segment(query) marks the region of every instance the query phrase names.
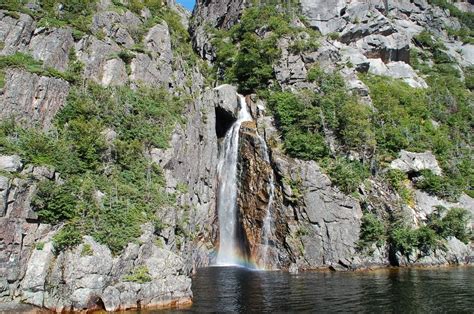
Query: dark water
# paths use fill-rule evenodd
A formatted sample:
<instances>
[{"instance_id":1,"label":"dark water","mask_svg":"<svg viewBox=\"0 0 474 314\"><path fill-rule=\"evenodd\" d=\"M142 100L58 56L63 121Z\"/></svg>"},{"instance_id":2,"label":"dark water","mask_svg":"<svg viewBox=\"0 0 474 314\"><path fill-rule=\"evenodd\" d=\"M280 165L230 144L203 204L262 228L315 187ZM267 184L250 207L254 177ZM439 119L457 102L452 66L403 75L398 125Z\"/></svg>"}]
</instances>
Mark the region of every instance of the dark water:
<instances>
[{"instance_id":1,"label":"dark water","mask_svg":"<svg viewBox=\"0 0 474 314\"><path fill-rule=\"evenodd\" d=\"M474 313L474 267L464 268L416 269L397 269L368 272L348 273L316 272L296 275L280 272L259 272L236 268L213 268L201 269L193 280L194 304L190 309L172 312L302 312L359 312L382 313Z\"/></svg>"}]
</instances>

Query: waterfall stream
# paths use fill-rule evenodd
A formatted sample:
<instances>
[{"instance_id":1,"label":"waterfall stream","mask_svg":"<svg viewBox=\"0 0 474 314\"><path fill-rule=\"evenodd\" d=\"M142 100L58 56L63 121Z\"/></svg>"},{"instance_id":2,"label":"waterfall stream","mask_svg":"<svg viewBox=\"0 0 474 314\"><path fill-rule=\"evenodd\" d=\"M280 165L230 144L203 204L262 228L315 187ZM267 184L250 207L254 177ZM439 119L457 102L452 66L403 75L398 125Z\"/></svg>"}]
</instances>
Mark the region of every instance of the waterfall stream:
<instances>
[{"instance_id":1,"label":"waterfall stream","mask_svg":"<svg viewBox=\"0 0 474 314\"><path fill-rule=\"evenodd\" d=\"M218 172L219 185L218 192L218 201L219 235L219 249L217 259L217 265L238 265L240 260L238 255L236 234L237 224L237 194L238 190L237 173L237 167L239 144L239 132L242 122L253 120L248 110L245 99L242 95L238 95L240 107L238 118L231 128L226 134L219 153Z\"/></svg>"},{"instance_id":2,"label":"waterfall stream","mask_svg":"<svg viewBox=\"0 0 474 314\"><path fill-rule=\"evenodd\" d=\"M264 269L268 269L268 248L270 244L269 240L272 234L272 210L273 202L275 191L274 179L273 170L270 175L268 189L269 198L267 208L266 217L265 215L262 231L262 238L263 246L261 254L261 259L259 265L260 268ZM258 135L260 141L262 146L262 151L264 158L266 162L271 163L265 139Z\"/></svg>"},{"instance_id":3,"label":"waterfall stream","mask_svg":"<svg viewBox=\"0 0 474 314\"><path fill-rule=\"evenodd\" d=\"M238 181L237 166L239 154L239 133L242 123L246 121L252 121L244 96L238 94L240 108L238 118L227 132L221 145L219 155L217 172L219 185L218 188L218 198L217 207L219 222L219 249L217 257L216 264L221 266L232 265L241 265L245 263L239 253L239 239L237 239L238 219L238 210L237 199L239 182ZM272 233L272 208L275 191L274 178L273 172L271 172L267 189L269 197L267 208L262 228L261 247L258 261L256 261L259 269L268 269L268 250ZM257 132L257 136L260 143L261 152L265 161L270 165L270 158L267 145L264 139Z\"/></svg>"}]
</instances>

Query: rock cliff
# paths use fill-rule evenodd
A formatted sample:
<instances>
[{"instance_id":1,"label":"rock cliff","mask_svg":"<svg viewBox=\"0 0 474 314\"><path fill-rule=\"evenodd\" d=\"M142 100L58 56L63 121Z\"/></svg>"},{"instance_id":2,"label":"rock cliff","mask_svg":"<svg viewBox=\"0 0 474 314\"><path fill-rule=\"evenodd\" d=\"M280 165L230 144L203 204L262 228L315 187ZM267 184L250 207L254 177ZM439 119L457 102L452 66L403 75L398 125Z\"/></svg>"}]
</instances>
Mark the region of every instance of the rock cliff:
<instances>
[{"instance_id":1,"label":"rock cliff","mask_svg":"<svg viewBox=\"0 0 474 314\"><path fill-rule=\"evenodd\" d=\"M172 201L153 209L153 218L142 221L138 236L116 252L91 234L79 234L79 242L63 250L56 250L57 235L74 223L72 218L48 224L34 200L44 183L65 186L66 175L40 158L32 160L33 152L8 147L20 133L2 131L0 165L0 302L22 302L57 311L100 309L112 311L151 306L171 307L187 305L192 301L191 276L198 268L211 265L215 261L219 230L216 204L217 162L221 141L237 117L239 105L236 86L224 85L214 88L220 80L219 57L215 30L228 30L239 24L245 11L254 2L242 0L198 0L192 15L171 0L157 11L146 7L133 8L125 1L100 0L92 9L86 29L59 19L48 21L34 0L21 7L0 6L0 117L3 122L14 121L17 126L57 138L71 126L60 124L64 116L80 113L69 110L68 101L76 99L75 93L89 84L108 91L125 88L133 95L143 89L160 89L183 102L179 122L170 121L153 127L172 130L165 144L141 146L138 153L153 165L147 168L159 167L163 180L161 189ZM269 269L309 270L323 268L349 270L388 266L468 264L473 262L472 240L467 244L451 234L442 241L443 245L427 250L418 246L409 252L389 244L382 235L363 249L361 244L368 213L386 221L404 215L412 227L423 227L439 208L464 208L474 220L474 199L462 191L457 199L442 198L419 188L431 173L436 176L450 175L432 152L427 150L410 151L398 146L398 156L382 156L378 161L371 150L345 150L337 132L329 127L330 121L323 121L319 130L332 157L342 153L346 159L383 165L370 167L371 174L350 193L338 186L323 162L290 155L285 146L282 125L271 102L258 93L245 97L254 121L244 123L240 131L238 170L239 175L238 216L249 259L257 265ZM375 112L375 99L364 76L373 75L404 82L416 91L429 89L431 81L415 64L414 55L424 52L418 36L427 30L443 44L442 55L451 60L465 82L474 63L473 39L462 42L460 31L465 23L447 9L419 0L370 1L302 1L290 10L291 24L299 32L278 37L274 48L279 50L278 58L269 66L273 76L267 88L303 95L308 91L323 95L325 86L311 77L316 67L340 74L349 93L363 107ZM103 176L113 176L112 160L118 157L126 140L116 141L117 131L103 126L104 148L99 157ZM112 205L103 200L114 193L97 188L89 191L91 202L103 210ZM384 176L393 170L404 177L396 188L388 184ZM270 38L277 33L264 27L256 32L261 40ZM123 116L135 113L132 101L121 94L125 100ZM460 12L472 12L472 3L455 3ZM263 236L268 210L271 217L271 232ZM433 120L431 132L446 127ZM95 113L86 104L77 111ZM472 156L472 142L467 142L468 155ZM87 198L84 194L69 193L78 199ZM293 0L277 6L282 11ZM472 107L472 85L468 98ZM274 190L269 190L270 181L274 183Z\"/></svg>"}]
</instances>

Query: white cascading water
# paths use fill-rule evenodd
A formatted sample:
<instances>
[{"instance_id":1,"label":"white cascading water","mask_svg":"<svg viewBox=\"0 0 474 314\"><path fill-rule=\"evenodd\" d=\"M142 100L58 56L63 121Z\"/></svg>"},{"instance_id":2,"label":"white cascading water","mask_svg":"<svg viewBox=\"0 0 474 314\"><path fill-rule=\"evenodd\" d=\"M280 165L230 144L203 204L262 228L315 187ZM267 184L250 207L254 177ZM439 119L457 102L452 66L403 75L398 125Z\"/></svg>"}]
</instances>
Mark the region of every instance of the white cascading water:
<instances>
[{"instance_id":1,"label":"white cascading water","mask_svg":"<svg viewBox=\"0 0 474 314\"><path fill-rule=\"evenodd\" d=\"M238 95L240 107L239 115L237 120L226 134L219 154L218 170L218 178L219 182L218 197L219 239L219 249L217 257L217 265L239 265L239 256L237 256L237 241L236 237L237 213L237 194L238 190L237 173L237 167L239 144L239 132L242 122L247 121L252 121L252 117L248 111L245 99L242 95Z\"/></svg>"}]
</instances>

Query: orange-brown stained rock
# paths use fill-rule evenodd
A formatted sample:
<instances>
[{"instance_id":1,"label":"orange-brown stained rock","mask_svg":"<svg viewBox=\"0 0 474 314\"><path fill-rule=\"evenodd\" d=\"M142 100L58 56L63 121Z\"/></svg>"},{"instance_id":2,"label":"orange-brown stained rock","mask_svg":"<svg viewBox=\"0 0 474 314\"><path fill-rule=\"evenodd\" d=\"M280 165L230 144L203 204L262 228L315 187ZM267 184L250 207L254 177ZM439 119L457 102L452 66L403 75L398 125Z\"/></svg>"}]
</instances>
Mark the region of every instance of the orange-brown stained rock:
<instances>
[{"instance_id":1,"label":"orange-brown stained rock","mask_svg":"<svg viewBox=\"0 0 474 314\"><path fill-rule=\"evenodd\" d=\"M239 215L243 242L247 248L250 260L255 261L258 259L261 247L262 239L262 229L265 217L267 213L267 208L270 196L268 192L268 188L272 170L271 166L265 159L262 150L261 144L256 132L256 125L254 121L244 122L240 131L240 150L238 170L240 177L240 182L238 199L238 203L240 211Z\"/></svg>"}]
</instances>

